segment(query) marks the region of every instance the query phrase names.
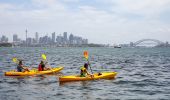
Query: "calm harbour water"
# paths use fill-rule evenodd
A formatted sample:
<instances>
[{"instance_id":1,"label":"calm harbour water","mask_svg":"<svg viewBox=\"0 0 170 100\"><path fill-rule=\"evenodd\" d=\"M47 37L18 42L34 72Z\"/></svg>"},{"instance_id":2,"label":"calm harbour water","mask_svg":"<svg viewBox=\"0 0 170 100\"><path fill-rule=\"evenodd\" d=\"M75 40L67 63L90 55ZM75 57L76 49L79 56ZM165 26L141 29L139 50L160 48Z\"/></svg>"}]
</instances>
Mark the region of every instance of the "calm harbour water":
<instances>
[{"instance_id":1,"label":"calm harbour water","mask_svg":"<svg viewBox=\"0 0 170 100\"><path fill-rule=\"evenodd\" d=\"M54 100L67 100L71 99L84 100L96 100L111 99L109 100L119 99L123 100L130 99L140 99L147 100L145 99L160 100L158 99L170 100L170 48L120 48L122 49L114 48L0 48L0 100L45 100L49 99ZM12 62L12 57L16 57L24 60L25 65L33 67L37 67L41 59L41 54L43 53L47 54L47 58L49 63L52 67L60 66L64 66L64 70L57 74L53 75L34 76L24 77L10 77L4 76L4 72L7 71L12 70L16 68L16 64ZM93 72L112 71L118 72L116 79L110 80L100 80L79 82L63 83L59 83L58 76L63 75L79 74L80 66L82 66L85 61L83 58L83 53L84 49L89 51L91 65L92 65Z\"/></svg>"}]
</instances>

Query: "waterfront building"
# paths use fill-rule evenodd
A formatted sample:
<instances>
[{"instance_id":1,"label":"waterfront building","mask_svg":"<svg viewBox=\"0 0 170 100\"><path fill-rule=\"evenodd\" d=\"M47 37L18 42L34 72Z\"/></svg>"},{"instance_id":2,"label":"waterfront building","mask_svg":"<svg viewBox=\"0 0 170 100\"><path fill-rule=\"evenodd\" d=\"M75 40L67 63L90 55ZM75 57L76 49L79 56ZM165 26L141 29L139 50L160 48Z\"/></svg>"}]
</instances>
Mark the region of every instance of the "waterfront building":
<instances>
[{"instance_id":1,"label":"waterfront building","mask_svg":"<svg viewBox=\"0 0 170 100\"><path fill-rule=\"evenodd\" d=\"M45 37L41 37L39 40L39 43L43 44L47 44L48 40L48 36L43 36Z\"/></svg>"},{"instance_id":2,"label":"waterfront building","mask_svg":"<svg viewBox=\"0 0 170 100\"><path fill-rule=\"evenodd\" d=\"M82 42L82 44L88 44L88 39L83 39Z\"/></svg>"},{"instance_id":3,"label":"waterfront building","mask_svg":"<svg viewBox=\"0 0 170 100\"><path fill-rule=\"evenodd\" d=\"M56 37L58 38L56 40L58 44L63 45L64 43L64 37L60 35Z\"/></svg>"},{"instance_id":4,"label":"waterfront building","mask_svg":"<svg viewBox=\"0 0 170 100\"><path fill-rule=\"evenodd\" d=\"M2 35L1 39L0 37L0 42L5 43L9 42L8 41L8 38L6 36Z\"/></svg>"},{"instance_id":5,"label":"waterfront building","mask_svg":"<svg viewBox=\"0 0 170 100\"><path fill-rule=\"evenodd\" d=\"M15 34L13 36L13 42L17 42L18 40L18 36L19 35Z\"/></svg>"},{"instance_id":6,"label":"waterfront building","mask_svg":"<svg viewBox=\"0 0 170 100\"><path fill-rule=\"evenodd\" d=\"M56 41L55 42L56 38L55 32L53 33L52 34L52 43L55 43Z\"/></svg>"},{"instance_id":7,"label":"waterfront building","mask_svg":"<svg viewBox=\"0 0 170 100\"><path fill-rule=\"evenodd\" d=\"M35 34L35 43L39 43L39 36L37 31Z\"/></svg>"},{"instance_id":8,"label":"waterfront building","mask_svg":"<svg viewBox=\"0 0 170 100\"><path fill-rule=\"evenodd\" d=\"M65 41L67 41L67 32L64 32L63 35Z\"/></svg>"},{"instance_id":9,"label":"waterfront building","mask_svg":"<svg viewBox=\"0 0 170 100\"><path fill-rule=\"evenodd\" d=\"M69 39L69 44L73 44L74 40L74 38L73 34L70 34Z\"/></svg>"},{"instance_id":10,"label":"waterfront building","mask_svg":"<svg viewBox=\"0 0 170 100\"><path fill-rule=\"evenodd\" d=\"M27 40L26 40L28 45L34 44L33 43L33 38L29 38L31 37L27 38Z\"/></svg>"},{"instance_id":11,"label":"waterfront building","mask_svg":"<svg viewBox=\"0 0 170 100\"><path fill-rule=\"evenodd\" d=\"M63 35L64 42L63 40L64 43L62 44L66 44L64 45L68 44L67 32L64 32Z\"/></svg>"}]
</instances>

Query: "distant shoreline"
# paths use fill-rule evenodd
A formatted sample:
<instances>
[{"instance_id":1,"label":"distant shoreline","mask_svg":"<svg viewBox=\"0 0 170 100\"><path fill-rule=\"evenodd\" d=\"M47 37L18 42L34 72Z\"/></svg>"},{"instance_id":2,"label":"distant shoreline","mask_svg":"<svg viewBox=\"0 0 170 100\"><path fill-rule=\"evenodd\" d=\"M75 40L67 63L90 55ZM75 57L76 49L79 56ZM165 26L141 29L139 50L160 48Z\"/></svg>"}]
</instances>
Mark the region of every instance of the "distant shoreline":
<instances>
[{"instance_id":1,"label":"distant shoreline","mask_svg":"<svg viewBox=\"0 0 170 100\"><path fill-rule=\"evenodd\" d=\"M116 47L103 44L93 44L95 43L85 44L77 45L73 44L69 45L71 44L66 45L62 45L52 44L44 44L30 45L27 46L23 44L19 45L13 45L13 43L0 43L0 47L15 47L13 48L17 47L15 48L29 47L37 47L37 48L41 47L39 48L44 47L54 48L58 48L69 47L67 48L71 47L69 48L80 47L102 47L115 48L116 49L117 48L122 49L120 48L169 48L170 46L165 46L163 45L151 47L141 47L143 46L139 47L140 46L134 47L133 46L131 47L130 46L124 47L125 46L120 47Z\"/></svg>"},{"instance_id":2,"label":"distant shoreline","mask_svg":"<svg viewBox=\"0 0 170 100\"><path fill-rule=\"evenodd\" d=\"M22 44L20 45L15 45L15 46L11 43L0 43L0 47L52 47L50 48L57 47L108 47L108 46L101 44L92 44L94 43L89 44L75 45L63 45L49 44L42 44L34 45L30 45L26 46Z\"/></svg>"},{"instance_id":3,"label":"distant shoreline","mask_svg":"<svg viewBox=\"0 0 170 100\"><path fill-rule=\"evenodd\" d=\"M0 43L0 47L12 47L12 43Z\"/></svg>"}]
</instances>

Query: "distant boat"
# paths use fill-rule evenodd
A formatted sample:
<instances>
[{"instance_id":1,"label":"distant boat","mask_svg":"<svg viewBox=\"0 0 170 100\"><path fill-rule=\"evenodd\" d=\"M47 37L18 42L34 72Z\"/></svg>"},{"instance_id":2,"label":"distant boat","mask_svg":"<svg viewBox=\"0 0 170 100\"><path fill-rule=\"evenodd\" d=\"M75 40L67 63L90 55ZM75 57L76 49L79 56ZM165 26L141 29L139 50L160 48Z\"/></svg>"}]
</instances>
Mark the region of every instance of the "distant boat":
<instances>
[{"instance_id":1,"label":"distant boat","mask_svg":"<svg viewBox=\"0 0 170 100\"><path fill-rule=\"evenodd\" d=\"M114 46L114 48L121 48L121 46Z\"/></svg>"}]
</instances>

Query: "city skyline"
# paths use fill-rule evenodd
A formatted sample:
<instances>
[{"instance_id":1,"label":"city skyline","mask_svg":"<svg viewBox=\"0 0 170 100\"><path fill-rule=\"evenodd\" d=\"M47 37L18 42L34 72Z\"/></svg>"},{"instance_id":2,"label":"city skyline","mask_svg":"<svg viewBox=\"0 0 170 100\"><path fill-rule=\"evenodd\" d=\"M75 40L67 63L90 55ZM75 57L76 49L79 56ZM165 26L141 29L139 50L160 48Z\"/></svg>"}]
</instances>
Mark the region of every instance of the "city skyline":
<instances>
[{"instance_id":1,"label":"city skyline","mask_svg":"<svg viewBox=\"0 0 170 100\"><path fill-rule=\"evenodd\" d=\"M26 39L24 40L19 38L17 34L13 34L13 40L11 44L8 40L8 37L4 35L1 37L0 38L0 42L1 46L9 46L26 47L81 47L85 46L94 47L108 47L110 46L115 48L128 47L170 47L170 45L168 41L164 42L161 41L156 39L142 39L137 41L124 44L115 44L111 45L107 44L100 44L88 43L88 39L84 39L83 37L73 35L71 32L71 34L67 34L67 32L63 32L63 35L60 34L58 35L57 36L55 32L51 33L51 36L45 35L41 37L39 37L39 33L37 32L35 33L35 37L27 37L28 34L26 33L28 32L26 29L25 33Z\"/></svg>"},{"instance_id":2,"label":"city skyline","mask_svg":"<svg viewBox=\"0 0 170 100\"><path fill-rule=\"evenodd\" d=\"M139 1L133 0L89 0L84 1L80 0L23 0L25 1L17 0L13 1L9 0L0 0L0 14L1 14L0 18L1 24L0 36L5 35L11 36L8 40L12 40L12 34L17 34L21 38L25 38L25 34L24 32L26 28L28 31L28 36L34 36L34 33L37 32L42 33L42 35L53 32L60 33L66 31L82 37L88 38L90 43L108 44L119 43L128 43L132 41L136 41L142 39L149 39L147 38L157 39L161 41L166 41L170 42L170 18L169 20L170 15L169 10L170 12L170 0L143 0Z\"/></svg>"},{"instance_id":3,"label":"city skyline","mask_svg":"<svg viewBox=\"0 0 170 100\"><path fill-rule=\"evenodd\" d=\"M39 36L37 37L50 36L54 33L55 33L56 37L58 35L59 36L63 35L65 32L58 33L56 32L42 32L42 33L35 31L37 32L31 32L31 34L27 28L26 30L21 33L14 33L10 33L10 35L5 34L1 33L0 32L0 37L5 36L7 36L8 40L8 42L13 42L13 35L17 35L18 38L22 40L25 40L27 36L27 38L36 38L36 34ZM67 34L74 34L75 36L84 37L81 35L72 33L72 32L67 33L66 31ZM23 35L21 36L20 34L21 34Z\"/></svg>"},{"instance_id":4,"label":"city skyline","mask_svg":"<svg viewBox=\"0 0 170 100\"><path fill-rule=\"evenodd\" d=\"M61 37L64 38L69 39L69 37L67 37L67 35L73 35L72 33L62 32L64 33L58 33L54 32L45 34L36 32L35 31L34 35L29 36L28 31L26 28L25 33L25 39L24 38L20 38L18 34L12 34L12 36L7 36L3 34L1 35L0 33L0 39L1 41L1 37L4 41L9 41L7 42L11 43L15 41L14 38L15 37L17 41L24 41L26 38L33 39L35 39L33 40L39 42L39 38L44 37L50 37L50 38L53 43L57 42L57 37ZM113 43L108 45L119 45L120 44L121 46L122 43ZM123 44L128 44L132 42L135 42L140 41L138 40L136 41L132 41ZM162 41L157 39L151 38L149 39L148 37L148 40L153 40L151 39L155 40ZM161 42L167 43L165 42L170 42L166 40L165 40ZM74 35L76 37L81 37L83 39L81 36L78 36ZM9 37L12 37L10 40ZM143 40L142 37L140 40ZM87 41L89 41L88 38ZM104 44L107 45L109 44ZM66 33L66 35L64 34ZM17 40L18 39L20 40Z\"/></svg>"},{"instance_id":5,"label":"city skyline","mask_svg":"<svg viewBox=\"0 0 170 100\"><path fill-rule=\"evenodd\" d=\"M39 37L39 33L37 32L36 31L34 37L29 37L28 34L28 30L26 30L25 33L25 39L23 39L19 38L17 34L13 34L13 40L12 42L15 47L15 45L18 46L41 46L45 45L58 46L74 46L87 45L88 43L88 39L82 38L84 37L76 36L73 34L72 33L68 34L67 32L63 32L62 36L61 34L57 35L55 32L51 33L51 36L46 35L42 36ZM8 42L8 37L4 36L3 35L2 40L0 36L0 40L1 40L0 42Z\"/></svg>"}]
</instances>

